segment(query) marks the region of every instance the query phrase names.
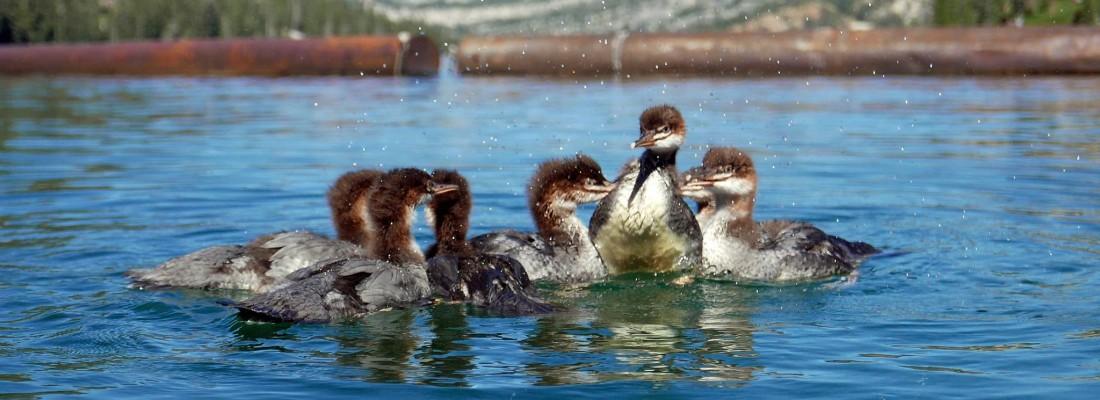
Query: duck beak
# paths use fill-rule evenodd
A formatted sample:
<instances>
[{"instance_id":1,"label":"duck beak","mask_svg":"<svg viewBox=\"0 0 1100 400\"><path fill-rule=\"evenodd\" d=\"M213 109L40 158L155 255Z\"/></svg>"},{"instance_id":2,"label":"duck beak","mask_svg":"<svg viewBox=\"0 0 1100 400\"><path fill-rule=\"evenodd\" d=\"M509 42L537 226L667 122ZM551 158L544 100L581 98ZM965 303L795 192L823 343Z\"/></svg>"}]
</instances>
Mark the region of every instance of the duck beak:
<instances>
[{"instance_id":1,"label":"duck beak","mask_svg":"<svg viewBox=\"0 0 1100 400\"><path fill-rule=\"evenodd\" d=\"M654 146L658 140L663 139L663 137L658 137L656 131L647 131L643 136L631 144L631 149L638 148L648 148Z\"/></svg>"},{"instance_id":2,"label":"duck beak","mask_svg":"<svg viewBox=\"0 0 1100 400\"><path fill-rule=\"evenodd\" d=\"M614 182L605 181L604 183L596 185L585 185L584 190L589 192L596 193L607 194L614 190L615 186Z\"/></svg>"},{"instance_id":3,"label":"duck beak","mask_svg":"<svg viewBox=\"0 0 1100 400\"><path fill-rule=\"evenodd\" d=\"M703 180L693 180L681 185L677 190L677 195L683 195L686 193L696 191L701 191L713 186L715 182Z\"/></svg>"},{"instance_id":4,"label":"duck beak","mask_svg":"<svg viewBox=\"0 0 1100 400\"><path fill-rule=\"evenodd\" d=\"M433 196L458 190L458 185L452 184L442 184L430 183L428 189L428 193Z\"/></svg>"}]
</instances>

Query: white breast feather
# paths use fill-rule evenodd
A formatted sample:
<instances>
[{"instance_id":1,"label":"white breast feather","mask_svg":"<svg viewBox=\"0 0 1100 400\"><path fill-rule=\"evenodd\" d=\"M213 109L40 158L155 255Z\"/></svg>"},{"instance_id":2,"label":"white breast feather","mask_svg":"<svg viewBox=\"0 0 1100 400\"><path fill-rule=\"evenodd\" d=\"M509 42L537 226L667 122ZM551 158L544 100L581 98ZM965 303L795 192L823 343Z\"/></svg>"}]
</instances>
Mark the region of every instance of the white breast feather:
<instances>
[{"instance_id":1,"label":"white breast feather","mask_svg":"<svg viewBox=\"0 0 1100 400\"><path fill-rule=\"evenodd\" d=\"M812 278L815 270L809 266L799 264L797 259L790 258L799 255L797 251L790 249L774 249L762 250L737 238L731 237L722 221L728 221L732 216L733 210L722 210L712 217L713 223L709 224L703 232L704 274L712 277L739 280L768 281L788 281Z\"/></svg>"},{"instance_id":2,"label":"white breast feather","mask_svg":"<svg viewBox=\"0 0 1100 400\"><path fill-rule=\"evenodd\" d=\"M674 268L677 260L688 248L686 240L668 226L667 220L670 207L668 194L672 189L672 184L664 174L658 173L651 174L630 202L630 195L637 178L637 172L624 177L619 185L621 189L615 192L608 220L599 232L597 240L603 259L613 273L635 268L663 271ZM640 262L652 265L625 265Z\"/></svg>"}]
</instances>

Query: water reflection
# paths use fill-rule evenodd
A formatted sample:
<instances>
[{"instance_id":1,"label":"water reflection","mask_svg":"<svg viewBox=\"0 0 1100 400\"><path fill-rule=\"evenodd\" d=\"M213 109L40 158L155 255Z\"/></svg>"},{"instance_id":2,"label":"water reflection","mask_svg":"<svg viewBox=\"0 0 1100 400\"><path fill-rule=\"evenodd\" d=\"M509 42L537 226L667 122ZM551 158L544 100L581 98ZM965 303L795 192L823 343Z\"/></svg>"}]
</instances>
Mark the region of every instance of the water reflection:
<instances>
[{"instance_id":1,"label":"water reflection","mask_svg":"<svg viewBox=\"0 0 1100 400\"><path fill-rule=\"evenodd\" d=\"M753 291L736 285L705 282L680 286L663 277L637 279L628 277L601 283L584 290L545 291L560 303L567 296L573 303L569 310L532 319L509 321L528 321L532 324L521 340L523 354L508 355L524 362L504 369L517 380L531 379L532 384L547 386L627 380L663 381L688 379L697 381L738 384L752 380L759 367L751 363L756 355L753 348L754 327L750 320L756 299ZM473 344L477 338L496 337L496 334L477 334L471 330L470 311L465 305L442 304L420 309L397 310L372 314L360 322L324 328L332 332L321 337L339 346L332 356L336 365L356 368L366 381L393 383L416 382L438 386L470 386L479 369L502 367L489 359L478 360L477 354L488 351ZM235 321L228 326L238 338L238 350L289 349L267 343L295 343L303 338L287 331L293 324L258 324Z\"/></svg>"},{"instance_id":2,"label":"water reflection","mask_svg":"<svg viewBox=\"0 0 1100 400\"><path fill-rule=\"evenodd\" d=\"M538 378L537 384L550 385L599 382L627 379L640 379L654 381L693 379L702 381L741 382L751 380L757 368L739 360L754 357L752 340L754 328L749 320L754 300L742 287L708 282L683 286L674 284L666 277L623 277L593 286L577 303L578 311L542 318L534 331L524 343L540 357L526 367L527 372Z\"/></svg>"},{"instance_id":3,"label":"water reflection","mask_svg":"<svg viewBox=\"0 0 1100 400\"><path fill-rule=\"evenodd\" d=\"M726 284L709 283L701 286L700 291L704 299L708 299L702 308L698 321L698 327L704 339L701 347L694 351L699 360L699 368L703 373L700 379L706 381L749 381L760 367L749 365L756 356L753 346L753 336L755 328L750 320L751 314L755 307L756 300L754 292L745 288ZM731 296L734 300L728 301Z\"/></svg>"},{"instance_id":4,"label":"water reflection","mask_svg":"<svg viewBox=\"0 0 1100 400\"><path fill-rule=\"evenodd\" d=\"M340 347L335 359L338 365L360 367L366 372L365 379L375 382L400 383L407 381L411 356L419 340L412 329L416 311L411 310L395 310L373 314L351 325L332 338Z\"/></svg>"},{"instance_id":5,"label":"water reflection","mask_svg":"<svg viewBox=\"0 0 1100 400\"><path fill-rule=\"evenodd\" d=\"M430 308L427 312L431 319L428 323L433 336L428 345L417 357L420 363L425 366L427 376L423 379L424 383L443 386L468 386L465 377L475 368L474 357L470 352L471 348L467 342L470 338L471 334L466 315L466 307L458 304L441 304Z\"/></svg>"},{"instance_id":6,"label":"water reflection","mask_svg":"<svg viewBox=\"0 0 1100 400\"><path fill-rule=\"evenodd\" d=\"M229 329L236 339L236 347L238 350L247 351L259 350L265 348L260 341L267 339L292 340L296 340L298 336L285 332L294 324L286 323L259 323L248 321L239 320L234 317L229 324Z\"/></svg>"}]
</instances>

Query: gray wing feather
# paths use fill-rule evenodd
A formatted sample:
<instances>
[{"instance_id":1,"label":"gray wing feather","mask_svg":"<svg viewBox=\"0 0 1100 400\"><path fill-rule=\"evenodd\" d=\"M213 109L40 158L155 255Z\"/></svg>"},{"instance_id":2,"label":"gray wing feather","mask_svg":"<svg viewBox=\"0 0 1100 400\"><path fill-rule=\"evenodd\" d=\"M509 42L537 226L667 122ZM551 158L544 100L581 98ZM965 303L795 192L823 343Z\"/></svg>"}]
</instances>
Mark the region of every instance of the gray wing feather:
<instances>
[{"instance_id":1,"label":"gray wing feather","mask_svg":"<svg viewBox=\"0 0 1100 400\"><path fill-rule=\"evenodd\" d=\"M187 287L205 289L243 289L254 290L265 284L255 271L256 261L244 246L236 245L232 246L216 246L204 249L182 256L174 258L152 269L132 269L125 274L132 279L134 288Z\"/></svg>"},{"instance_id":2,"label":"gray wing feather","mask_svg":"<svg viewBox=\"0 0 1100 400\"><path fill-rule=\"evenodd\" d=\"M716 265L709 265L706 271L711 276L772 282L784 282L821 279L850 273L855 270L859 259L850 256L858 244L853 244L825 233L812 225L804 222L784 220L760 221L757 225L760 235L760 242L753 244L739 244L745 249L728 259L709 261L717 261ZM733 241L726 243L708 243L708 245L722 245L739 246Z\"/></svg>"},{"instance_id":3,"label":"gray wing feather","mask_svg":"<svg viewBox=\"0 0 1100 400\"><path fill-rule=\"evenodd\" d=\"M394 307L398 307L419 302L431 297L431 290L424 267L420 265L399 266L390 264L386 264L355 286L355 291L363 302L368 312L372 312Z\"/></svg>"},{"instance_id":4,"label":"gray wing feather","mask_svg":"<svg viewBox=\"0 0 1100 400\"><path fill-rule=\"evenodd\" d=\"M377 260L357 258L317 264L287 277L297 279L285 286L267 293L257 295L234 306L239 309L242 318L272 321L307 322L314 323L335 321L359 317L367 313L393 307L406 305L423 300L430 294L425 273L421 265L398 266Z\"/></svg>"},{"instance_id":5,"label":"gray wing feather","mask_svg":"<svg viewBox=\"0 0 1100 400\"><path fill-rule=\"evenodd\" d=\"M277 279L281 278L293 272L310 266L320 261L341 258L346 258L365 254L365 249L346 241L330 239L316 234L306 232L290 232L276 235L273 239L263 243L262 247L272 249L278 249L270 258L270 267L265 275Z\"/></svg>"},{"instance_id":6,"label":"gray wing feather","mask_svg":"<svg viewBox=\"0 0 1100 400\"><path fill-rule=\"evenodd\" d=\"M282 232L263 236L245 246L216 246L172 259L152 269L135 269L126 273L138 288L169 287L185 287L205 289L239 289L257 291L266 291L282 284L285 277L294 272L311 266L321 261L358 256L365 252L362 248L350 243L331 239L309 232Z\"/></svg>"},{"instance_id":7,"label":"gray wing feather","mask_svg":"<svg viewBox=\"0 0 1100 400\"><path fill-rule=\"evenodd\" d=\"M763 234L760 248L765 249L786 249L808 251L815 248L825 241L827 236L824 232L810 224L798 221L780 220L758 222L758 226Z\"/></svg>"},{"instance_id":8,"label":"gray wing feather","mask_svg":"<svg viewBox=\"0 0 1100 400\"><path fill-rule=\"evenodd\" d=\"M879 251L872 246L862 242L850 242L841 238L827 234L818 228L808 223L797 221L776 220L757 223L762 233L761 249L783 249L822 255L837 258L845 263L855 263Z\"/></svg>"},{"instance_id":9,"label":"gray wing feather","mask_svg":"<svg viewBox=\"0 0 1100 400\"><path fill-rule=\"evenodd\" d=\"M676 232L682 232L687 235L687 238L691 247L685 255L685 261L690 266L694 266L702 263L702 252L703 236L699 225L689 205L679 196L671 192L669 216L670 227Z\"/></svg>"},{"instance_id":10,"label":"gray wing feather","mask_svg":"<svg viewBox=\"0 0 1100 400\"><path fill-rule=\"evenodd\" d=\"M553 273L557 267L553 248L544 240L536 234L519 232L510 230L480 235L472 239L470 243L478 253L505 255L515 259L525 268L528 275L533 280L539 280Z\"/></svg>"},{"instance_id":11,"label":"gray wing feather","mask_svg":"<svg viewBox=\"0 0 1100 400\"><path fill-rule=\"evenodd\" d=\"M598 202L589 222L589 238L594 241L600 230L607 222L610 218L614 200L622 186L618 186Z\"/></svg>"},{"instance_id":12,"label":"gray wing feather","mask_svg":"<svg viewBox=\"0 0 1100 400\"><path fill-rule=\"evenodd\" d=\"M351 315L359 308L353 297L342 295L333 301L326 298L335 286L337 275L330 269L309 276L284 287L252 297L235 305L242 319L267 321L308 322L318 323L327 322Z\"/></svg>"}]
</instances>

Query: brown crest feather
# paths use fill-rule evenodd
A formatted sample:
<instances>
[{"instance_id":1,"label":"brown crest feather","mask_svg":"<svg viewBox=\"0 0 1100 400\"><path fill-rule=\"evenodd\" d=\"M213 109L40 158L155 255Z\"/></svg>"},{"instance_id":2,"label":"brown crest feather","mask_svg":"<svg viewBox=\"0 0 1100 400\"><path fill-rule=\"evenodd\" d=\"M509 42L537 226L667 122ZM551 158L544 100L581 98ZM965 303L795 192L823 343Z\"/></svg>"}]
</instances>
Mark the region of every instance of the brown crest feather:
<instances>
[{"instance_id":1,"label":"brown crest feather","mask_svg":"<svg viewBox=\"0 0 1100 400\"><path fill-rule=\"evenodd\" d=\"M472 197L467 180L456 171L436 169L432 174L432 181L438 184L452 184L458 186L457 190L433 196L428 206L432 209L434 216L434 230L436 239L435 250L439 255L464 255L473 250L467 245L466 238L469 227L469 218L472 207Z\"/></svg>"},{"instance_id":2,"label":"brown crest feather","mask_svg":"<svg viewBox=\"0 0 1100 400\"><path fill-rule=\"evenodd\" d=\"M557 233L556 230L564 216L558 214L557 210L553 210L555 197L566 196L572 191L581 190L585 184L586 180L590 179L599 184L603 184L607 182L598 163L587 155L579 154L575 157L549 160L539 164L538 168L530 181L528 188L528 206L540 235L547 239L553 240Z\"/></svg>"},{"instance_id":3,"label":"brown crest feather","mask_svg":"<svg viewBox=\"0 0 1100 400\"><path fill-rule=\"evenodd\" d=\"M656 129L663 125L667 126L672 132L682 132L686 127L686 123L680 112L673 106L664 104L651 107L645 110L641 115L639 119L641 131L646 131Z\"/></svg>"},{"instance_id":4,"label":"brown crest feather","mask_svg":"<svg viewBox=\"0 0 1100 400\"><path fill-rule=\"evenodd\" d=\"M421 263L425 260L417 248L415 252L407 246L412 240L411 232L409 228L414 207L427 192L431 177L424 171L412 168L393 169L383 175L370 195L368 202L368 213L376 232L376 236L370 244L371 253L381 260L398 264L407 263Z\"/></svg>"},{"instance_id":5,"label":"brown crest feather","mask_svg":"<svg viewBox=\"0 0 1100 400\"><path fill-rule=\"evenodd\" d=\"M336 180L327 193L327 198L332 216L332 221L339 239L363 246L368 245L369 237L366 226L366 208L368 195L375 184L383 174L381 171L365 169L345 173Z\"/></svg>"}]
</instances>

